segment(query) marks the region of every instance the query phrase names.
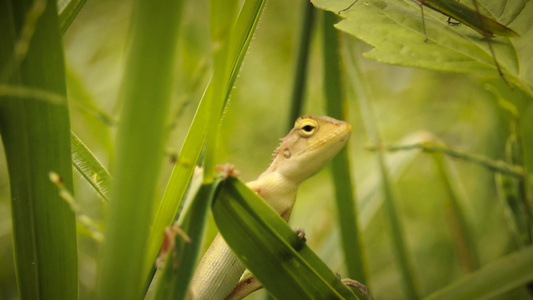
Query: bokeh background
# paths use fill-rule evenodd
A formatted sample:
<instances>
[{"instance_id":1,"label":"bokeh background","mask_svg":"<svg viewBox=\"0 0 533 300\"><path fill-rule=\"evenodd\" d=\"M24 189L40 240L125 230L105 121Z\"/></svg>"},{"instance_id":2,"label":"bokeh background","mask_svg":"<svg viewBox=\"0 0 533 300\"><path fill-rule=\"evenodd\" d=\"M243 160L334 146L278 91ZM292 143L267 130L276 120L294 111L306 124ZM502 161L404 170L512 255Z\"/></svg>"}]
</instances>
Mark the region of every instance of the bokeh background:
<instances>
[{"instance_id":1,"label":"bokeh background","mask_svg":"<svg viewBox=\"0 0 533 300\"><path fill-rule=\"evenodd\" d=\"M517 107L522 135L526 168L533 169L533 102L519 90L509 88L498 78L485 78L470 74L454 74L387 65L362 57L371 47L347 35L343 35L344 43L349 44L363 71L372 95L362 95L358 79L346 75L347 120L355 127L349 145L355 191L359 202L361 226L370 279L369 287L375 299L402 299L398 270L390 249L390 237L383 212L377 161L366 132L357 97L369 97L385 144L410 144L432 135L451 147L495 160L505 159L505 146L510 133L511 118L487 87L496 85L503 93L503 97ZM288 132L290 100L302 12L302 0L269 0L267 4L230 98L221 129L218 163L233 163L244 181L252 180L267 167L280 138ZM123 68L132 1L90 0L85 6L64 36L65 57L67 64L72 129L106 166L110 167L119 106L116 101ZM447 285L465 274L454 248L445 213L447 194L431 154L410 150L386 155L398 196L398 207L417 277L424 295ZM179 48L176 85L169 125L168 154L161 180L161 194L173 166L171 156L179 150L210 74L209 3L205 0L187 2ZM498 188L494 173L477 164L452 158L449 162L468 219L471 226L482 265L515 250L517 246L509 234L509 221L505 204L498 196ZM332 269L340 274L344 272L338 234L335 204L330 174L328 168L301 185L290 225L306 230L308 243ZM17 299L11 232L9 185L4 158L1 154L0 166L0 299ZM318 25L312 37L304 110L305 114L325 115L321 53L321 29ZM98 245L79 227L80 299L93 299ZM101 201L81 177L76 176L75 195L87 214L100 223L105 214ZM531 299L524 288L505 295L506 299ZM321 12L317 10L315 24L320 24Z\"/></svg>"}]
</instances>

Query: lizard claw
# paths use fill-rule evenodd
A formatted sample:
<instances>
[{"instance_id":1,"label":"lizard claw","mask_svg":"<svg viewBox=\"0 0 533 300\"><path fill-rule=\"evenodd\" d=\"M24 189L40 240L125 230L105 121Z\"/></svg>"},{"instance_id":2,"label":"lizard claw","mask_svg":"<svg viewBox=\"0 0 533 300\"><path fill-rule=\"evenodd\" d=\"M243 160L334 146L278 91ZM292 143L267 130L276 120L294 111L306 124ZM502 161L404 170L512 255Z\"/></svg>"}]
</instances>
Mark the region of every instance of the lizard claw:
<instances>
[{"instance_id":1,"label":"lizard claw","mask_svg":"<svg viewBox=\"0 0 533 300\"><path fill-rule=\"evenodd\" d=\"M297 234L297 236L301 241L306 242L305 232L303 228L298 228L293 231Z\"/></svg>"}]
</instances>

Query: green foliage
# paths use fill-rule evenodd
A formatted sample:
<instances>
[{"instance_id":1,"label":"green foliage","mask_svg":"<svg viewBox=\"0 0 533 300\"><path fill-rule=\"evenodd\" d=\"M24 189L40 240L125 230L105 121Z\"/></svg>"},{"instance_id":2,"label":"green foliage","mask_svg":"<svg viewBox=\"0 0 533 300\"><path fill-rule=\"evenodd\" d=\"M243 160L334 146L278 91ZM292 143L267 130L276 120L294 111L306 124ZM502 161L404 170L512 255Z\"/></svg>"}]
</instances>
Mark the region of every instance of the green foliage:
<instances>
[{"instance_id":1,"label":"green foliage","mask_svg":"<svg viewBox=\"0 0 533 300\"><path fill-rule=\"evenodd\" d=\"M175 62L179 23L183 5L183 1L169 1L155 5L150 1L141 0L134 3L132 18L130 42L125 72L121 87L119 100L122 108L116 143L117 159L115 163L109 213L105 229L105 239L103 244L97 279L97 290L99 299L137 299L142 297L146 280L143 263L148 255L148 239L156 201L156 185L158 181L166 135L164 131L170 105L174 74L172 66ZM167 29L161 33L161 28Z\"/></svg>"},{"instance_id":2,"label":"green foliage","mask_svg":"<svg viewBox=\"0 0 533 300\"><path fill-rule=\"evenodd\" d=\"M449 26L446 22L447 18L441 14L425 10L425 24L428 38L426 42L419 9L412 1L399 1L378 0L374 1L359 1L349 9L340 13L344 20L337 24L337 28L358 38L373 46L373 50L365 54L365 56L385 63L443 71L475 73L491 76L497 76L496 68L487 43L479 34L465 26ZM495 54L504 74L508 80L533 97L533 75L530 56L533 36L530 30L532 20L530 16L533 8L526 0L514 1L487 1L478 0L480 7L485 8L482 12L498 20L516 31L521 36L517 38L497 37L492 40ZM346 1L317 0L313 2L317 7L338 13L350 4Z\"/></svg>"},{"instance_id":3,"label":"green foliage","mask_svg":"<svg viewBox=\"0 0 533 300\"><path fill-rule=\"evenodd\" d=\"M346 263L346 269L349 276L357 279L364 284L368 282L367 277L366 260L359 227L359 212L357 209L357 201L354 196L355 192L355 187L352 183L353 181L349 155L349 148L347 145L332 161L332 174L334 181L338 215L341 233L343 250ZM324 12L323 18L324 82L325 98L328 115L338 119L346 119L346 100L344 94L345 89L342 80L340 36L333 26L337 19L335 15L329 12Z\"/></svg>"},{"instance_id":4,"label":"green foliage","mask_svg":"<svg viewBox=\"0 0 533 300\"><path fill-rule=\"evenodd\" d=\"M240 181L230 177L221 186L221 190L213 205L213 214L221 233L232 249L272 295L279 298L306 299L312 298L325 299L337 298L344 299L358 299L348 289L310 249L274 210L270 207L253 191Z\"/></svg>"},{"instance_id":5,"label":"green foliage","mask_svg":"<svg viewBox=\"0 0 533 300\"><path fill-rule=\"evenodd\" d=\"M63 186L71 192L73 187L70 145L70 130L67 104L62 42L59 33L55 1L0 1L0 85L16 93L6 93L0 96L0 126L9 174L15 265L20 299L75 299L78 294L78 277L76 231L74 214L67 203L61 198L57 189L49 178L49 172L55 172L60 175ZM63 101L56 102L45 100L50 98Z\"/></svg>"},{"instance_id":6,"label":"green foliage","mask_svg":"<svg viewBox=\"0 0 533 300\"><path fill-rule=\"evenodd\" d=\"M108 194L111 183L111 176L94 155L80 139L73 133L71 133L72 161L75 168L94 189L102 199L108 202Z\"/></svg>"},{"instance_id":7,"label":"green foliage","mask_svg":"<svg viewBox=\"0 0 533 300\"><path fill-rule=\"evenodd\" d=\"M480 33L464 25L449 26L445 15L424 7L427 42L424 37L420 7L411 0L360 0L344 12L352 0L315 0L314 6L334 13L321 14L307 2L271 0L263 11L266 1L170 1L158 5L149 1L131 1L60 0L55 14L55 1L0 1L0 126L7 165L0 178L0 299L72 299L119 298L184 298L198 257L215 230L209 211L212 206L216 223L230 244L275 296L338 295L355 298L332 273L364 282L376 299L420 298L437 299L508 298L532 299L524 286L533 280L531 245L531 178L533 137L533 73L530 0L478 0L480 12L517 32L520 37L494 37L491 42L506 79L515 87L510 89L498 75L488 44ZM303 245L290 228L238 180L228 179L211 207L218 181L213 165L231 161L247 181L265 169L273 149L295 117L287 118L289 110L344 118L355 126L349 147L334 160L329 172L322 172L302 185L289 225L306 229L307 242ZM179 230L164 269L155 271L154 262L161 247L165 229L178 219ZM453 0L432 0L425 3L443 10L456 10ZM477 15L471 12L457 16L475 23ZM205 176L192 175L198 165L204 165ZM94 240L101 238L99 228L107 235L104 246ZM76 219L78 224L79 261L76 257ZM459 3L475 9L469 0ZM180 155L164 158L164 153L176 153ZM70 177L73 167L80 176Z\"/></svg>"}]
</instances>

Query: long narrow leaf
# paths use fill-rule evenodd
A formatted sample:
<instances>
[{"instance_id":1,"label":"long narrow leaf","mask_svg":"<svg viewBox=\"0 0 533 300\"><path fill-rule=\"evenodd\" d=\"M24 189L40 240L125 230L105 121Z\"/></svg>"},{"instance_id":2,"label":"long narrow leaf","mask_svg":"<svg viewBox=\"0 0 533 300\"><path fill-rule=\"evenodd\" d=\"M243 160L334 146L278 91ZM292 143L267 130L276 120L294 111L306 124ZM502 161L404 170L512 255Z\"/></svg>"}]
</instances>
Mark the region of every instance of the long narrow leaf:
<instances>
[{"instance_id":1,"label":"long narrow leaf","mask_svg":"<svg viewBox=\"0 0 533 300\"><path fill-rule=\"evenodd\" d=\"M355 188L352 183L352 180L348 147L344 147L338 155L333 158L332 165L332 172L335 189L337 209L340 227L342 245L348 274L351 278L356 279L364 283L368 283L364 252L359 226L357 203L355 196ZM326 107L329 116L339 119L345 119L345 102L343 78L341 68L339 33L333 26L337 20L337 16L329 12L323 12L323 23L324 37L323 41L324 65L324 83Z\"/></svg>"},{"instance_id":2,"label":"long narrow leaf","mask_svg":"<svg viewBox=\"0 0 533 300\"><path fill-rule=\"evenodd\" d=\"M196 261L199 249L201 245L204 226L206 216L220 180L220 178L211 183L202 185L192 200L190 208L179 222L180 230L185 233L189 240L185 240L182 236L176 235L175 248L168 256L163 275L161 276L157 294L155 299L185 299L187 294L189 283L196 265Z\"/></svg>"},{"instance_id":3,"label":"long narrow leaf","mask_svg":"<svg viewBox=\"0 0 533 300\"><path fill-rule=\"evenodd\" d=\"M239 259L248 267L273 296L282 299L302 299L306 298L325 299L339 298L352 299L358 299L308 247L276 212L242 182L234 178L228 178L221 186L219 194L213 204L213 214L218 227L221 233Z\"/></svg>"},{"instance_id":4,"label":"long narrow leaf","mask_svg":"<svg viewBox=\"0 0 533 300\"><path fill-rule=\"evenodd\" d=\"M293 83L291 97L291 105L287 127L287 132L293 128L294 122L302 113L302 109L307 76L307 72L309 63L309 57L312 33L314 28L315 18L315 12L316 10L312 4L307 1L302 1L301 8L303 16L300 31L299 39L297 45L298 49L295 69L293 77Z\"/></svg>"},{"instance_id":5,"label":"long narrow leaf","mask_svg":"<svg viewBox=\"0 0 533 300\"><path fill-rule=\"evenodd\" d=\"M68 109L65 101L54 103L28 95L17 97L0 94L0 128L9 172L15 263L20 299L78 299L78 282L76 228L74 215L69 206L60 196L56 187L49 179L49 172L56 172L67 190L72 191L72 165L70 147L70 131ZM21 87L26 90L36 90L38 94L55 95L66 100L66 92L62 43L59 31L56 6L56 1L13 0L0 2L0 84Z\"/></svg>"},{"instance_id":6,"label":"long narrow leaf","mask_svg":"<svg viewBox=\"0 0 533 300\"><path fill-rule=\"evenodd\" d=\"M183 2L173 0L154 3L148 0L139 0L134 2L132 17L130 47L120 94L123 105L117 136L117 151L112 194L109 213L97 280L97 290L100 299L139 299L143 296L146 277L143 262L147 261L148 249L148 239L155 206L156 191L165 144L167 115L172 94L174 67L179 26Z\"/></svg>"},{"instance_id":7,"label":"long narrow leaf","mask_svg":"<svg viewBox=\"0 0 533 300\"><path fill-rule=\"evenodd\" d=\"M381 180L382 194L385 207L384 207L392 241L392 245L391 249L396 260L401 274L401 281L406 298L411 299L417 299L419 294L417 281L415 277L413 263L406 245L403 227L398 214L396 207L397 198L396 193L386 160L384 150L380 146L376 154L376 158ZM381 137L375 117L371 101L372 97L372 93L366 82L355 58L351 55L350 67L352 76L362 83L363 88L358 100L366 130L370 141L379 146L382 142Z\"/></svg>"},{"instance_id":8,"label":"long narrow leaf","mask_svg":"<svg viewBox=\"0 0 533 300\"><path fill-rule=\"evenodd\" d=\"M447 194L445 208L448 223L453 239L456 252L460 263L465 271L470 272L480 267L480 260L478 254L475 237L472 233L472 229L466 217L463 208L464 200L459 196L458 179L453 177L449 166L450 162L446 161L444 157L441 153L434 153L433 157L439 174L445 187Z\"/></svg>"},{"instance_id":9,"label":"long narrow leaf","mask_svg":"<svg viewBox=\"0 0 533 300\"><path fill-rule=\"evenodd\" d=\"M71 133L71 138L72 158L74 167L85 179L98 194L103 199L107 202L109 189L111 185L111 177L105 168L79 138L73 133Z\"/></svg>"}]
</instances>

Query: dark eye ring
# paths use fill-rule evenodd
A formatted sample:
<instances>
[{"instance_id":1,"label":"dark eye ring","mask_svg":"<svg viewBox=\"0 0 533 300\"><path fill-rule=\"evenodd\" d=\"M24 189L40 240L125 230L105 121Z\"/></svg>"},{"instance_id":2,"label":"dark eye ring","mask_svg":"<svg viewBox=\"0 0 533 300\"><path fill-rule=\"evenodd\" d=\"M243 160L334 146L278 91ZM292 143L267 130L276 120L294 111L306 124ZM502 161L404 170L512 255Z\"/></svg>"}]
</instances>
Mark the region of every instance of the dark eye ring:
<instances>
[{"instance_id":1,"label":"dark eye ring","mask_svg":"<svg viewBox=\"0 0 533 300\"><path fill-rule=\"evenodd\" d=\"M312 132L310 131L314 130L315 127L310 125L305 125L307 126L302 127L303 130L307 132Z\"/></svg>"}]
</instances>

